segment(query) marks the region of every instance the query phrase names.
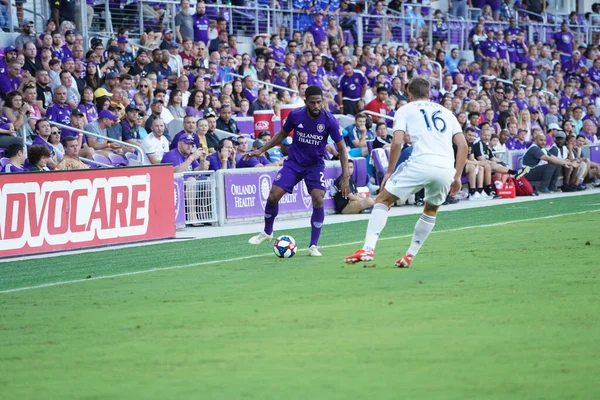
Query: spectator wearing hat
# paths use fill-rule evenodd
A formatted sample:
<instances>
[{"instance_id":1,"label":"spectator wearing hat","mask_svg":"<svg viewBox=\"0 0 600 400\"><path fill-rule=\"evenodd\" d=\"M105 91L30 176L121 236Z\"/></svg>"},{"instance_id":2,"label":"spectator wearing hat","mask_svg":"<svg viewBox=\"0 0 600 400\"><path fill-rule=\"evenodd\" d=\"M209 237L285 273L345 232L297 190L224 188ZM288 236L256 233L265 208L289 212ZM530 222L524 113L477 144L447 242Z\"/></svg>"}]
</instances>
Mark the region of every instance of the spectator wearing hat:
<instances>
[{"instance_id":1,"label":"spectator wearing hat","mask_svg":"<svg viewBox=\"0 0 600 400\"><path fill-rule=\"evenodd\" d=\"M178 140L176 148L174 148L164 154L161 161L162 164L172 164L176 173L195 170L198 171L203 169L204 160L206 156L202 148L197 148L195 145L195 138L190 134L184 135Z\"/></svg>"},{"instance_id":2,"label":"spectator wearing hat","mask_svg":"<svg viewBox=\"0 0 600 400\"><path fill-rule=\"evenodd\" d=\"M259 157L242 157L238 163L236 168L250 168L270 166L274 166L279 165L275 163L271 163L269 159L263 155ZM252 145L252 151L257 150L263 147L265 143L265 141L259 139L255 139Z\"/></svg>"},{"instance_id":3,"label":"spectator wearing hat","mask_svg":"<svg viewBox=\"0 0 600 400\"><path fill-rule=\"evenodd\" d=\"M562 62L562 70L564 71L566 80L567 80L574 76L586 76L588 71L587 70L586 61L581 55L580 51L574 50L570 58Z\"/></svg>"},{"instance_id":4,"label":"spectator wearing hat","mask_svg":"<svg viewBox=\"0 0 600 400\"><path fill-rule=\"evenodd\" d=\"M67 30L64 35L64 39L65 43L62 47L63 59L63 63L66 58L73 58L73 47L75 44L76 35L75 37L75 31L71 30Z\"/></svg>"},{"instance_id":5,"label":"spectator wearing hat","mask_svg":"<svg viewBox=\"0 0 600 400\"><path fill-rule=\"evenodd\" d=\"M127 73L132 76L139 76L143 77L147 74L146 70L146 66L148 65L150 61L148 57L148 53L144 49L139 50L136 56L134 64L128 69Z\"/></svg>"},{"instance_id":6,"label":"spectator wearing hat","mask_svg":"<svg viewBox=\"0 0 600 400\"><path fill-rule=\"evenodd\" d=\"M558 124L553 123L547 126L546 140L546 144L549 146L553 146L554 144L554 140L556 133L561 132L562 132L562 130ZM565 137L566 139L566 134Z\"/></svg>"},{"instance_id":7,"label":"spectator wearing hat","mask_svg":"<svg viewBox=\"0 0 600 400\"><path fill-rule=\"evenodd\" d=\"M128 38L125 36L119 36L117 39L117 46L119 49L119 53L118 62L120 66L124 67L129 64L134 64L135 60L134 56L130 48Z\"/></svg>"},{"instance_id":8,"label":"spectator wearing hat","mask_svg":"<svg viewBox=\"0 0 600 400\"><path fill-rule=\"evenodd\" d=\"M525 176L530 182L539 181L539 186L537 189L539 193L552 193L557 190L556 183L561 171L561 167L571 166L570 161L550 155L545 147L546 145L546 138L544 134L538 134L534 139L534 144L529 147L523 158L523 165L530 167L530 171Z\"/></svg>"},{"instance_id":9,"label":"spectator wearing hat","mask_svg":"<svg viewBox=\"0 0 600 400\"><path fill-rule=\"evenodd\" d=\"M7 70L8 64L9 64L17 59L18 55L18 53L17 49L13 46L8 46L3 49L4 53L4 58L0 59L0 75L5 73Z\"/></svg>"},{"instance_id":10,"label":"spectator wearing hat","mask_svg":"<svg viewBox=\"0 0 600 400\"><path fill-rule=\"evenodd\" d=\"M209 53L212 53L216 51L219 51L220 46L224 46L221 48L228 48L228 35L227 30L221 30L218 34L217 38L210 40L208 47Z\"/></svg>"},{"instance_id":11,"label":"spectator wearing hat","mask_svg":"<svg viewBox=\"0 0 600 400\"><path fill-rule=\"evenodd\" d=\"M145 123L145 128L149 133L152 129L153 120L157 119L162 119L162 114L165 109L164 105L165 105L163 98L165 96L159 96L154 98L150 106L151 115L148 118ZM163 130L163 135L166 131L168 137L168 131L166 127ZM171 113L167 111L169 114ZM164 119L163 122L164 124Z\"/></svg>"},{"instance_id":12,"label":"spectator wearing hat","mask_svg":"<svg viewBox=\"0 0 600 400\"><path fill-rule=\"evenodd\" d=\"M119 61L120 51L117 46L110 46L106 52L107 56L106 61L100 63L100 71L104 74L114 73L118 77L120 73L120 68Z\"/></svg>"},{"instance_id":13,"label":"spectator wearing hat","mask_svg":"<svg viewBox=\"0 0 600 400\"><path fill-rule=\"evenodd\" d=\"M140 118L139 114L140 110L136 106L128 105L125 109L125 113L124 118L120 121L121 131L121 140L125 142L140 146L141 144L141 137L139 131L139 127L137 123L138 118ZM141 118L143 119L143 115Z\"/></svg>"},{"instance_id":14,"label":"spectator wearing hat","mask_svg":"<svg viewBox=\"0 0 600 400\"><path fill-rule=\"evenodd\" d=\"M229 132L235 135L238 135L240 131L237 125L237 123L232 117L232 110L230 105L224 103L220 110L219 117L216 121L216 128L224 131Z\"/></svg>"},{"instance_id":15,"label":"spectator wearing hat","mask_svg":"<svg viewBox=\"0 0 600 400\"><path fill-rule=\"evenodd\" d=\"M67 88L63 86L58 86L54 91L54 100L53 105L48 108L46 113L46 117L51 121L59 123L65 125L70 125L70 118L72 110L66 103L67 99Z\"/></svg>"},{"instance_id":16,"label":"spectator wearing hat","mask_svg":"<svg viewBox=\"0 0 600 400\"><path fill-rule=\"evenodd\" d=\"M84 134L80 132L74 130L68 129L62 129L60 132L60 140L61 140L69 136L72 136L78 139L79 145L79 156L87 158L92 160L94 153L95 155L95 150L88 145L87 140ZM80 130L84 130L84 128L87 123L85 115L82 111L78 109L74 109L71 115L70 126L76 129ZM62 155L57 152L55 147L52 145L55 150L55 154L56 152L59 162L62 156ZM64 148L63 151L64 154Z\"/></svg>"},{"instance_id":17,"label":"spectator wearing hat","mask_svg":"<svg viewBox=\"0 0 600 400\"><path fill-rule=\"evenodd\" d=\"M26 43L32 43L36 46L36 33L33 21L29 21L22 25L21 34L15 39L14 44L15 48L21 53Z\"/></svg>"},{"instance_id":18,"label":"spectator wearing hat","mask_svg":"<svg viewBox=\"0 0 600 400\"><path fill-rule=\"evenodd\" d=\"M109 110L101 110L97 120L87 124L84 129L86 131L94 134L98 136L87 136L87 142L90 147L97 151L101 151L102 153L107 154L112 151L112 149L118 150L118 152L122 152L119 144L109 142L102 137L109 137L107 130L115 124L118 119L118 117Z\"/></svg>"},{"instance_id":19,"label":"spectator wearing hat","mask_svg":"<svg viewBox=\"0 0 600 400\"><path fill-rule=\"evenodd\" d=\"M169 28L164 28L162 37L163 39L159 46L160 51L161 50L168 50L171 44L176 43L174 39L174 34L173 30Z\"/></svg>"},{"instance_id":20,"label":"spectator wearing hat","mask_svg":"<svg viewBox=\"0 0 600 400\"><path fill-rule=\"evenodd\" d=\"M179 71L183 76L183 61L179 53L179 45L177 42L173 41L168 47L167 51L168 57L167 56L168 64L169 68L173 71ZM163 51L163 55L165 54ZM186 79L187 81L187 76Z\"/></svg>"}]
</instances>

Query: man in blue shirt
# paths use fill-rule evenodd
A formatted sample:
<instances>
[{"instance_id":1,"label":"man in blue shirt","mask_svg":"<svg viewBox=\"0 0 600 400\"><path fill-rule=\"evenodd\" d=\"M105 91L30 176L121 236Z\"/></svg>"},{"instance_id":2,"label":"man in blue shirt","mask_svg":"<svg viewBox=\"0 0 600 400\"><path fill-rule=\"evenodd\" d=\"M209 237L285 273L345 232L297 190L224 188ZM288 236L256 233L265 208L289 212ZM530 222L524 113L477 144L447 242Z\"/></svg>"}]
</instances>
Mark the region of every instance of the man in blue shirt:
<instances>
[{"instance_id":1,"label":"man in blue shirt","mask_svg":"<svg viewBox=\"0 0 600 400\"><path fill-rule=\"evenodd\" d=\"M279 202L286 193L292 193L295 186L303 179L311 198L313 206L313 213L311 219L311 238L308 251L310 256L322 256L317 247L325 215L324 206L324 199L326 187L324 175L325 164L324 159L328 137L332 138L336 144L342 169L342 176L340 180L340 189L343 197L347 197L349 193L349 181L348 156L345 144L339 130L339 123L331 113L323 109L323 92L318 86L309 86L305 93L306 98L305 102L306 106L292 110L281 130L268 142L262 147L246 154L243 158L260 157L271 148L281 143L293 129L294 133L294 139L289 149L288 159L274 181L269 194L265 208L265 223L264 230L249 240L251 245L258 245L273 239L273 225L279 209Z\"/></svg>"}]
</instances>

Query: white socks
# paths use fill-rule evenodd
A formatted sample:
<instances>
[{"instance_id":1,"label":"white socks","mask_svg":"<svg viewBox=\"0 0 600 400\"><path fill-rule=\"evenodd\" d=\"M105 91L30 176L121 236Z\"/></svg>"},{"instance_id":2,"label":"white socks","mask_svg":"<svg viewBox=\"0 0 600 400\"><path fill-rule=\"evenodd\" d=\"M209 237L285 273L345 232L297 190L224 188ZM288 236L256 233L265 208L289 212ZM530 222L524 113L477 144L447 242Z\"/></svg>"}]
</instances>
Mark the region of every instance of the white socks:
<instances>
[{"instance_id":1,"label":"white socks","mask_svg":"<svg viewBox=\"0 0 600 400\"><path fill-rule=\"evenodd\" d=\"M365 243L362 250L375 250L376 244L378 240L379 236L381 232L384 228L387 222L389 209L385 204L377 203L373 208L370 219L368 225L366 233Z\"/></svg>"},{"instance_id":2,"label":"white socks","mask_svg":"<svg viewBox=\"0 0 600 400\"><path fill-rule=\"evenodd\" d=\"M420 218L416 223L410 247L406 253L415 256L435 226L436 218L423 214L422 214Z\"/></svg>"}]
</instances>

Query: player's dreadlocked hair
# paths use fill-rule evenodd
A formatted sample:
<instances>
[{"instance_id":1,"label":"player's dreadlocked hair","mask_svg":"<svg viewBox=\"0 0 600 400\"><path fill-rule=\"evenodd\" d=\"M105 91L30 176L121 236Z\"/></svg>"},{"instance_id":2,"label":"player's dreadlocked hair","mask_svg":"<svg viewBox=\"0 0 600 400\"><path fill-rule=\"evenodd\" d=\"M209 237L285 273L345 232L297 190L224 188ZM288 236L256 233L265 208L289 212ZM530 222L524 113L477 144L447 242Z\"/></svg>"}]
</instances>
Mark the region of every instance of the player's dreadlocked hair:
<instances>
[{"instance_id":1,"label":"player's dreadlocked hair","mask_svg":"<svg viewBox=\"0 0 600 400\"><path fill-rule=\"evenodd\" d=\"M308 99L311 96L316 96L314 95L321 96L323 95L322 89L317 86L310 86L306 89L305 93L305 97Z\"/></svg>"}]
</instances>

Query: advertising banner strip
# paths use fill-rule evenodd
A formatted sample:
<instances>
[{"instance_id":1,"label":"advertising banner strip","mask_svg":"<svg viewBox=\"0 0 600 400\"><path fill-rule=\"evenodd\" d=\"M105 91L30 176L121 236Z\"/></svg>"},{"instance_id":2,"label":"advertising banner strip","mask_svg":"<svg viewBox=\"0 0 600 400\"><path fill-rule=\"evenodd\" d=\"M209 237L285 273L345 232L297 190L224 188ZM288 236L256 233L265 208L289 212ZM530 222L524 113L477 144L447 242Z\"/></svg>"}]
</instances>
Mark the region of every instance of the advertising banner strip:
<instances>
[{"instance_id":1,"label":"advertising banner strip","mask_svg":"<svg viewBox=\"0 0 600 400\"><path fill-rule=\"evenodd\" d=\"M93 170L88 170L0 175L0 257L32 254L149 240L175 237L173 179L173 167L168 165Z\"/></svg>"},{"instance_id":2,"label":"advertising banner strip","mask_svg":"<svg viewBox=\"0 0 600 400\"><path fill-rule=\"evenodd\" d=\"M248 173L237 173L225 174L224 179L226 206L226 218L242 218L263 216L267 199L273 182L276 178L278 171L263 171L259 168L254 169L248 169ZM312 211L312 200L304 182L302 180L294 189L292 193L284 195L279 204L279 214ZM341 167L325 167L325 185L326 189L325 202L325 209L334 209L334 202L329 192L329 188L333 182L341 173Z\"/></svg>"}]
</instances>

